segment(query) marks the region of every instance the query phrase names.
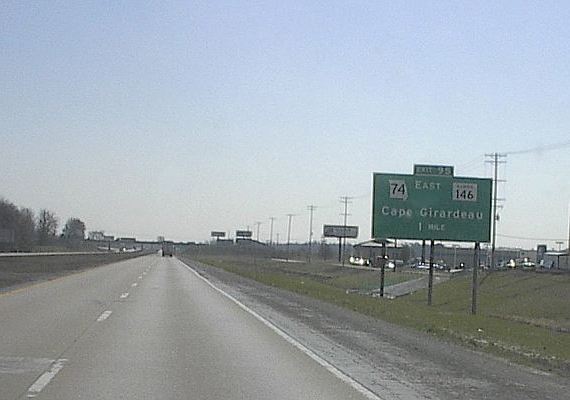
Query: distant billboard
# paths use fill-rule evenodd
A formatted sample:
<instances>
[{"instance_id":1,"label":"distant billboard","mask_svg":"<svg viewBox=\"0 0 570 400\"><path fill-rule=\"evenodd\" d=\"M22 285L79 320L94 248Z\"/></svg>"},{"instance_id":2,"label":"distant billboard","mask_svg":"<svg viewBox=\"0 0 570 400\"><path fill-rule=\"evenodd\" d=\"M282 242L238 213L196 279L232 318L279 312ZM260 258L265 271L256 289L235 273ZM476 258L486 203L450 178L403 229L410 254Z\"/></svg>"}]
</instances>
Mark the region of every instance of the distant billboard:
<instances>
[{"instance_id":1,"label":"distant billboard","mask_svg":"<svg viewBox=\"0 0 570 400\"><path fill-rule=\"evenodd\" d=\"M220 238L225 237L226 233L221 231L212 231L211 233L211 237L218 238Z\"/></svg>"},{"instance_id":2,"label":"distant billboard","mask_svg":"<svg viewBox=\"0 0 570 400\"><path fill-rule=\"evenodd\" d=\"M323 225L323 233L325 237L348 238L358 238L358 226L331 225Z\"/></svg>"},{"instance_id":3,"label":"distant billboard","mask_svg":"<svg viewBox=\"0 0 570 400\"><path fill-rule=\"evenodd\" d=\"M252 231L244 230L237 230L236 233L236 237L241 238L251 238L252 236Z\"/></svg>"},{"instance_id":4,"label":"distant billboard","mask_svg":"<svg viewBox=\"0 0 570 400\"><path fill-rule=\"evenodd\" d=\"M99 241L103 241L104 239L104 233L101 231L92 231L88 233L88 236L89 240Z\"/></svg>"}]
</instances>

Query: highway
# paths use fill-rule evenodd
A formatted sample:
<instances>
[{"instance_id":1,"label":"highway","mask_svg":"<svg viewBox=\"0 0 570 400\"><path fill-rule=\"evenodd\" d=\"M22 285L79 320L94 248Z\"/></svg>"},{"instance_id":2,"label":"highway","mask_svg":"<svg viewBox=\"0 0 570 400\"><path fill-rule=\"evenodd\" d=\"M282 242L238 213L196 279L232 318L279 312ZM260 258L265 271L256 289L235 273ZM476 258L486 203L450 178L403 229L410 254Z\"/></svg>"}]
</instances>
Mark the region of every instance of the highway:
<instances>
[{"instance_id":1,"label":"highway","mask_svg":"<svg viewBox=\"0 0 570 400\"><path fill-rule=\"evenodd\" d=\"M376 398L358 384L262 318L210 284L177 259L152 255L115 263L9 292L0 295L0 400L35 399L280 399L371 399Z\"/></svg>"}]
</instances>

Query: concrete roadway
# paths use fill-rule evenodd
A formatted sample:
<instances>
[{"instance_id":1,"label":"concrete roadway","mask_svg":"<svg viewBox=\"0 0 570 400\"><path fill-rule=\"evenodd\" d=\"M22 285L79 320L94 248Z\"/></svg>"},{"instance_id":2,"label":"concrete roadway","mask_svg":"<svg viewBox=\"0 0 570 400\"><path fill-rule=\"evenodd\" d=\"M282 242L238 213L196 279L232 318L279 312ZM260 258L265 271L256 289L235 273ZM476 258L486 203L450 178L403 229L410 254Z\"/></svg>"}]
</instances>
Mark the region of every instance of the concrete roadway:
<instances>
[{"instance_id":1,"label":"concrete roadway","mask_svg":"<svg viewBox=\"0 0 570 400\"><path fill-rule=\"evenodd\" d=\"M0 295L0 400L9 400L33 398L42 399L309 399L374 399L373 395L331 366L322 362L284 333L278 334L255 316L212 287L176 259L152 255L117 263L10 292Z\"/></svg>"}]
</instances>

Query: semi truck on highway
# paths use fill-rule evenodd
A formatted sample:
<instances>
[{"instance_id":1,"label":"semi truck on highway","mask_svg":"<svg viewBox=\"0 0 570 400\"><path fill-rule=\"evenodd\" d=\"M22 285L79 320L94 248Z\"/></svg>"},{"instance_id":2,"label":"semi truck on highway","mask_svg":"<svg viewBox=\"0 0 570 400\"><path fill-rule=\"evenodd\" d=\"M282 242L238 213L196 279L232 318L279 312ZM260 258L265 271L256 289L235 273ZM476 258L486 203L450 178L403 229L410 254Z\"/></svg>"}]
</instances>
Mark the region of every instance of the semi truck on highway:
<instances>
[{"instance_id":1,"label":"semi truck on highway","mask_svg":"<svg viewBox=\"0 0 570 400\"><path fill-rule=\"evenodd\" d=\"M165 257L167 256L172 257L174 254L174 247L173 243L169 242L163 242L162 245L162 256Z\"/></svg>"}]
</instances>

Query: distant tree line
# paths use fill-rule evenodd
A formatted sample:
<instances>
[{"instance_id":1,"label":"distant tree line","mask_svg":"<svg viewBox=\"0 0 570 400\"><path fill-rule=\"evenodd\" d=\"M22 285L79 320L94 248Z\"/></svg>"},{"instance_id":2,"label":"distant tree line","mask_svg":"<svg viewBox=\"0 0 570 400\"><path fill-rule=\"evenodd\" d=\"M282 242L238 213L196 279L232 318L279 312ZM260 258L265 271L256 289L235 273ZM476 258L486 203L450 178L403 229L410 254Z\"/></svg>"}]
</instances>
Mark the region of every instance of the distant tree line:
<instances>
[{"instance_id":1,"label":"distant tree line","mask_svg":"<svg viewBox=\"0 0 570 400\"><path fill-rule=\"evenodd\" d=\"M67 245L84 239L86 227L84 223L78 218L69 218L64 226L60 235L58 235L59 219L54 212L47 209L40 209L37 216L32 209L24 207L19 207L4 198L0 198L0 250L7 251L30 251L36 246L43 246L59 243L63 240Z\"/></svg>"}]
</instances>

